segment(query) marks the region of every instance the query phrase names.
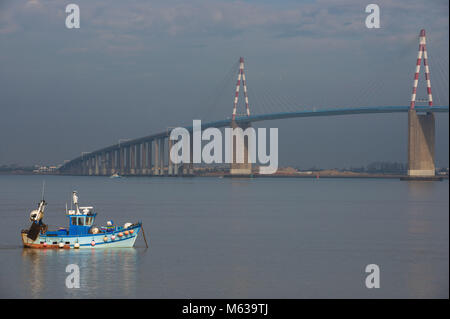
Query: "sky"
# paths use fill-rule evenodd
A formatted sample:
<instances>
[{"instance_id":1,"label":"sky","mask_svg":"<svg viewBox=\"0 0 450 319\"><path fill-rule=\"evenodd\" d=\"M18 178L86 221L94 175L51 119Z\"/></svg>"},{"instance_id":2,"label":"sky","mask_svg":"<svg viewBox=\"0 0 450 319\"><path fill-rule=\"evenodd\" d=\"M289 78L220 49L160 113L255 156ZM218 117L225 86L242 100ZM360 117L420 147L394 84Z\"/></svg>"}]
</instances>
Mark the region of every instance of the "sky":
<instances>
[{"instance_id":1,"label":"sky","mask_svg":"<svg viewBox=\"0 0 450 319\"><path fill-rule=\"evenodd\" d=\"M48 0L0 0L0 164L58 164L87 152L117 143L119 139L131 139L162 131L169 127L191 124L193 119L218 120L231 116L238 60L242 55L245 59L251 114L338 107L409 105L420 29L426 29L434 104L449 106L449 5L448 1L376 1L380 8L380 29L369 29L365 26L367 2L354 0L330 1L260 1L192 0L188 1ZM334 168L366 165L375 161L407 162L407 114L384 114L295 119L257 123L259 127L279 127L279 161L281 166ZM449 115L445 113L436 115L436 164L441 167L449 167ZM67 29L65 8L71 2L80 7L80 29ZM425 97L425 82L420 81L418 97Z\"/></svg>"}]
</instances>

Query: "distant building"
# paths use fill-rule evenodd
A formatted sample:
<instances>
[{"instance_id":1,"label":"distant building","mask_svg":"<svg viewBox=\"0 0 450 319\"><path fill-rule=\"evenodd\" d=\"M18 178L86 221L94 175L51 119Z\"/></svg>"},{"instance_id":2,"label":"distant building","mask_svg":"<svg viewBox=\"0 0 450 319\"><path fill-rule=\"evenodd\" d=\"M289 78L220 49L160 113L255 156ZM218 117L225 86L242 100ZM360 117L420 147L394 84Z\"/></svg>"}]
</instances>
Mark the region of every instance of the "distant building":
<instances>
[{"instance_id":1,"label":"distant building","mask_svg":"<svg viewBox=\"0 0 450 319\"><path fill-rule=\"evenodd\" d=\"M33 169L33 173L38 173L36 174L43 173L53 173L57 172L60 166L61 165L53 166L42 166L36 165L34 171Z\"/></svg>"}]
</instances>

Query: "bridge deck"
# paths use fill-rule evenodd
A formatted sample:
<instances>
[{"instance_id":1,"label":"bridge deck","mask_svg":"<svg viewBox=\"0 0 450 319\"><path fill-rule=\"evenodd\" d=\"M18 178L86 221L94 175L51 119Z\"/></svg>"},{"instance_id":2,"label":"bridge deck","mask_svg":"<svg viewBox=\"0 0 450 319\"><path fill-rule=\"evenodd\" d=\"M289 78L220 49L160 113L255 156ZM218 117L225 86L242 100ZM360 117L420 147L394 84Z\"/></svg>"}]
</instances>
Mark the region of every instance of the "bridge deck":
<instances>
[{"instance_id":1,"label":"bridge deck","mask_svg":"<svg viewBox=\"0 0 450 319\"><path fill-rule=\"evenodd\" d=\"M341 108L339 108L316 110L304 110L296 112L289 112L275 113L256 115L236 117L236 122L243 123L285 119L293 118L308 117L333 116L365 114L390 113L407 113L411 107L408 106L382 106L378 107ZM86 154L85 156L93 156L102 153L120 149L120 147L124 147L150 141L159 138L161 138L168 135L168 131L165 131L154 134L112 145ZM416 106L415 110L419 112L449 112L449 106L435 106L431 107L427 106ZM216 127L218 128L230 126L231 118L207 123L202 123L202 128ZM84 156L80 156L64 164L60 169L62 169L67 165L82 160ZM187 130L192 131L192 126L184 126Z\"/></svg>"}]
</instances>

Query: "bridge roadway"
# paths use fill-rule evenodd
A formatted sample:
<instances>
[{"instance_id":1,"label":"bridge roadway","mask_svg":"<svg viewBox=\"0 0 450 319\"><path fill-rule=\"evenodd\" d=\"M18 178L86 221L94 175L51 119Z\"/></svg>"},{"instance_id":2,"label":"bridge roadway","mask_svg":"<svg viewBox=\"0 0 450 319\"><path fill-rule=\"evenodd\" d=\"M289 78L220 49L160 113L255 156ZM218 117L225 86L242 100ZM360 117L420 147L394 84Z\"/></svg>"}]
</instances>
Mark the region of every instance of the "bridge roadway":
<instances>
[{"instance_id":1,"label":"bridge roadway","mask_svg":"<svg viewBox=\"0 0 450 319\"><path fill-rule=\"evenodd\" d=\"M285 119L305 117L338 116L346 115L369 114L398 113L408 113L410 106L379 106L377 107L356 107L338 108L315 110L305 110L294 112L286 112L266 114L236 117L236 123L243 123ZM65 163L60 168L61 173L77 163L87 160L85 158L94 158L99 155L114 152L134 145L138 145L156 140L165 138L170 134L170 130L165 131L112 145L92 152L86 153L72 160ZM449 112L449 106L416 106L415 109L418 112ZM231 118L207 123L202 123L202 129L213 127L219 128L230 126ZM192 131L192 126L184 126L188 131Z\"/></svg>"}]
</instances>

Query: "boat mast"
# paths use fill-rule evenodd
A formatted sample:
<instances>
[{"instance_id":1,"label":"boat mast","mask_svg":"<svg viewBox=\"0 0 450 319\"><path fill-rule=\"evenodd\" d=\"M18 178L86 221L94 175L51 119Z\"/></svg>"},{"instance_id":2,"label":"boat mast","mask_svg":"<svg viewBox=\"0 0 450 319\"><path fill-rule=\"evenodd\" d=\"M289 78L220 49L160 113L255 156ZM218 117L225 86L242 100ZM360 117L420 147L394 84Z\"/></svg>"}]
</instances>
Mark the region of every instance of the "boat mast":
<instances>
[{"instance_id":1,"label":"boat mast","mask_svg":"<svg viewBox=\"0 0 450 319\"><path fill-rule=\"evenodd\" d=\"M45 199L44 201L45 187L45 180L43 180L42 190L42 194L41 198L42 198L38 206L38 213L41 220L43 217L44 211L46 204Z\"/></svg>"}]
</instances>

